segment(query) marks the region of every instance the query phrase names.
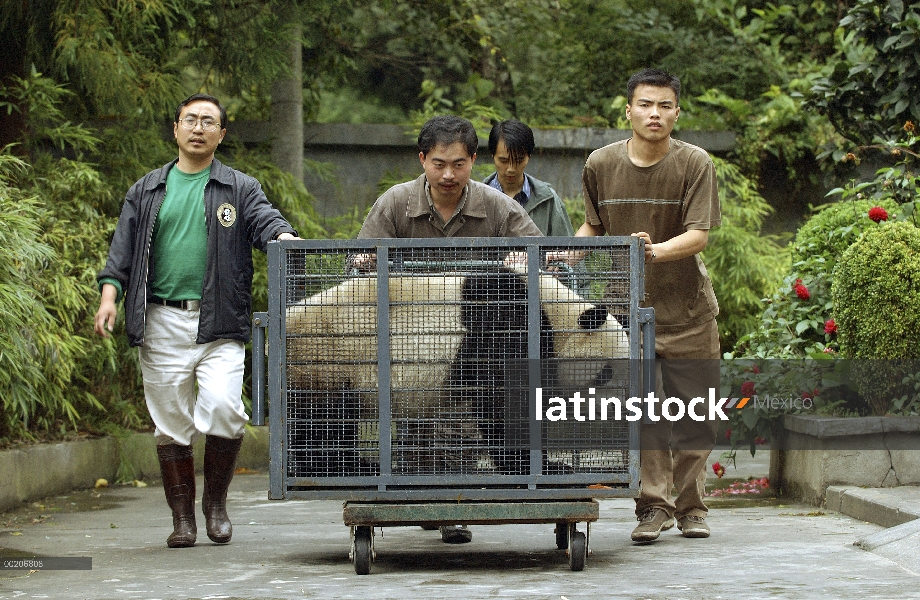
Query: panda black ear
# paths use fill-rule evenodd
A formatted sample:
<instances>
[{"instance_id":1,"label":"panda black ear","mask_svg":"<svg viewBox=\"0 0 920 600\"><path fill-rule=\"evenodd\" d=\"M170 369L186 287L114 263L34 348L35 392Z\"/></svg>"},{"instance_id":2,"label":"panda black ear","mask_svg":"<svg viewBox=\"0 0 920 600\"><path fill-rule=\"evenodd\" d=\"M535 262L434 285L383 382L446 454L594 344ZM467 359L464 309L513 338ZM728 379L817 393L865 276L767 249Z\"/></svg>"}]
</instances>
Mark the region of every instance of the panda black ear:
<instances>
[{"instance_id":1,"label":"panda black ear","mask_svg":"<svg viewBox=\"0 0 920 600\"><path fill-rule=\"evenodd\" d=\"M608 316L608 308L603 305L598 305L583 312L578 319L578 327L585 330L596 330L603 326Z\"/></svg>"}]
</instances>

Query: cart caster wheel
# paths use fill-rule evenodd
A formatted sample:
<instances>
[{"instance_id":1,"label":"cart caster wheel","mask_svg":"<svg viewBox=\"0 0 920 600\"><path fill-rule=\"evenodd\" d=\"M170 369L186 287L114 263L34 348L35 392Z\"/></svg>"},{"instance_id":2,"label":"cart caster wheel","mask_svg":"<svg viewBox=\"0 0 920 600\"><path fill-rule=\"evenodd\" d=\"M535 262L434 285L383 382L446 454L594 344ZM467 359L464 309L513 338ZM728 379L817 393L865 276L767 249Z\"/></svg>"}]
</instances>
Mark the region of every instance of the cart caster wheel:
<instances>
[{"instance_id":1,"label":"cart caster wheel","mask_svg":"<svg viewBox=\"0 0 920 600\"><path fill-rule=\"evenodd\" d=\"M569 563L572 571L582 571L585 565L587 552L587 544L585 532L576 531L574 522L569 532Z\"/></svg>"},{"instance_id":2,"label":"cart caster wheel","mask_svg":"<svg viewBox=\"0 0 920 600\"><path fill-rule=\"evenodd\" d=\"M354 541L354 564L356 574L361 575L369 574L372 557L372 532L370 527L366 526L359 526L355 528Z\"/></svg>"},{"instance_id":3,"label":"cart caster wheel","mask_svg":"<svg viewBox=\"0 0 920 600\"><path fill-rule=\"evenodd\" d=\"M556 545L558 549L563 550L568 549L568 532L569 524L565 522L556 523L555 530Z\"/></svg>"}]
</instances>

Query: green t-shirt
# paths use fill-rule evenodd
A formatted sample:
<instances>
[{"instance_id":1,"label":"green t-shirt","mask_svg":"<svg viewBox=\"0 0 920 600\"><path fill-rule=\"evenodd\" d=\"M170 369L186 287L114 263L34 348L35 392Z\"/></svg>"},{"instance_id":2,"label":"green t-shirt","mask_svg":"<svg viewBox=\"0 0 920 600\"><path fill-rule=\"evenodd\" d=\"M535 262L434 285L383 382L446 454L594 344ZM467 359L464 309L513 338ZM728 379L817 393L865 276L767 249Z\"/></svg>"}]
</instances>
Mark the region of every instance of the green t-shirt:
<instances>
[{"instance_id":1,"label":"green t-shirt","mask_svg":"<svg viewBox=\"0 0 920 600\"><path fill-rule=\"evenodd\" d=\"M204 189L209 179L210 167L193 174L184 173L175 167L168 172L166 193L163 203L157 215L153 233L152 248L152 269L151 290L156 297L169 300L200 300L207 259L207 235L204 205Z\"/></svg>"}]
</instances>

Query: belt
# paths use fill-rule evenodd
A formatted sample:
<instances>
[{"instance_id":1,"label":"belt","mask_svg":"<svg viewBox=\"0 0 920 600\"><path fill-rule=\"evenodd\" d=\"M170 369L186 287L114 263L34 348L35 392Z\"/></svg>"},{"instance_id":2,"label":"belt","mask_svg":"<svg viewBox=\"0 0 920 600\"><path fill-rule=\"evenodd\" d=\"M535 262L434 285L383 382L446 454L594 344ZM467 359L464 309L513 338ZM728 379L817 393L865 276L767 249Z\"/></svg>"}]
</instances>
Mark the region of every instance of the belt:
<instances>
[{"instance_id":1,"label":"belt","mask_svg":"<svg viewBox=\"0 0 920 600\"><path fill-rule=\"evenodd\" d=\"M160 305L191 311L196 311L200 309L200 300L167 300L152 296L150 296L148 303Z\"/></svg>"}]
</instances>

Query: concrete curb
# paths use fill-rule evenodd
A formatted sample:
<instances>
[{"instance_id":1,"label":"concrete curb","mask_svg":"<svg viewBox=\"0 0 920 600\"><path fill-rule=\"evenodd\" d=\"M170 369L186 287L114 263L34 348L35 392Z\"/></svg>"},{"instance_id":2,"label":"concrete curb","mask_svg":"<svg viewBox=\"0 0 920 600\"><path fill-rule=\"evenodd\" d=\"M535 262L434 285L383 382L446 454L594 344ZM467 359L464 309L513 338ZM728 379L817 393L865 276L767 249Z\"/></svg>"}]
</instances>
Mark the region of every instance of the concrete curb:
<instances>
[{"instance_id":1,"label":"concrete curb","mask_svg":"<svg viewBox=\"0 0 920 600\"><path fill-rule=\"evenodd\" d=\"M112 482L120 480L158 480L160 475L153 433L135 433L122 437L109 437L29 446L0 452L0 511L5 511L21 503L45 497L67 493L72 490L93 487L98 478L104 478ZM255 470L267 470L269 462L267 427L248 427L236 466ZM195 446L196 468L200 473L202 466L204 445L201 439Z\"/></svg>"},{"instance_id":2,"label":"concrete curb","mask_svg":"<svg viewBox=\"0 0 920 600\"><path fill-rule=\"evenodd\" d=\"M920 487L886 488L864 488L852 486L828 486L826 493L826 504L827 508L854 518L889 528L920 518Z\"/></svg>"},{"instance_id":3,"label":"concrete curb","mask_svg":"<svg viewBox=\"0 0 920 600\"><path fill-rule=\"evenodd\" d=\"M909 572L915 575L920 575L920 557L916 551L920 540L920 518L912 521L873 533L857 540L854 544L857 548L888 558Z\"/></svg>"},{"instance_id":4,"label":"concrete curb","mask_svg":"<svg viewBox=\"0 0 920 600\"><path fill-rule=\"evenodd\" d=\"M134 433L124 437L112 437L30 446L0 452L0 511L5 511L22 503L50 496L68 493L72 490L92 487L97 479L104 478L111 482L137 479L145 481L160 480L153 433ZM826 494L826 508L848 516L885 527L894 527L920 518L920 487L868 488L853 486L828 486ZM268 427L248 427L236 466L259 471L267 471L269 463ZM202 466L204 443L195 444L196 467L200 473Z\"/></svg>"}]
</instances>

